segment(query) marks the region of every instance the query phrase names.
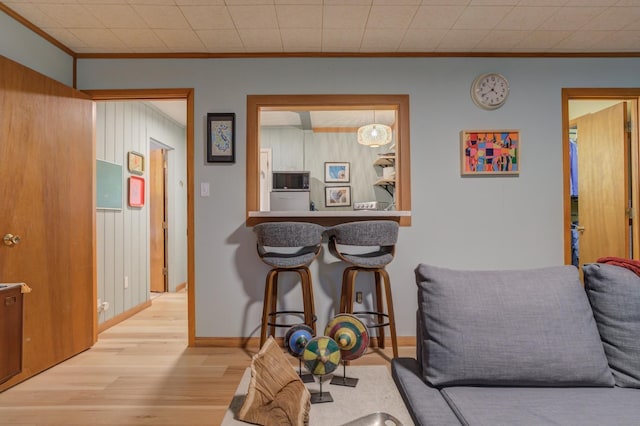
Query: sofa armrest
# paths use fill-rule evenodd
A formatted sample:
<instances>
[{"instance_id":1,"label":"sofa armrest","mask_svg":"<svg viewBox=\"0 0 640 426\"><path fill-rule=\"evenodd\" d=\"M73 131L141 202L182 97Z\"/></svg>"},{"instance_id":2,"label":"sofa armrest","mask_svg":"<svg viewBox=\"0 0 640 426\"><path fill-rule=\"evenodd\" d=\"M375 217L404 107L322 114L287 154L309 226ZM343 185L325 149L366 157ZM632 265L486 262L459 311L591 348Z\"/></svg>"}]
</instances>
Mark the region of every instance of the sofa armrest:
<instances>
[{"instance_id":1,"label":"sofa armrest","mask_svg":"<svg viewBox=\"0 0 640 426\"><path fill-rule=\"evenodd\" d=\"M394 358L391 364L392 372L392 376L410 414L415 424L422 426L460 426L461 423L452 411L438 389L425 382L422 378L420 366L416 360L412 358Z\"/></svg>"}]
</instances>

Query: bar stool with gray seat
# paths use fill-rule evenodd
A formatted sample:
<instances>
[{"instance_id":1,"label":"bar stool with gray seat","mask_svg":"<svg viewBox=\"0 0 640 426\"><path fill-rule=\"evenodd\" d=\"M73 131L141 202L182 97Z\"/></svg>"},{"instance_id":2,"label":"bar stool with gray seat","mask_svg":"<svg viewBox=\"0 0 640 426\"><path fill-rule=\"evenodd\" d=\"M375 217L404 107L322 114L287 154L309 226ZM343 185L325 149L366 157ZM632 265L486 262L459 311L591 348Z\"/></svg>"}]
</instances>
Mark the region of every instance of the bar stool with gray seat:
<instances>
[{"instance_id":1,"label":"bar stool with gray seat","mask_svg":"<svg viewBox=\"0 0 640 426\"><path fill-rule=\"evenodd\" d=\"M394 258L399 226L397 222L389 220L374 220L344 223L332 227L326 231L329 237L329 249L332 254L349 265L343 272L340 306L340 313L350 313L360 317L366 317L370 319L369 323L365 322L368 328L376 328L378 332L378 347L385 348L385 336L384 329L387 325L390 330L394 358L398 357L397 340L390 279L388 273L385 268ZM354 294L356 277L359 271L373 272L375 281L375 311L354 311ZM386 302L386 311L383 301L383 288Z\"/></svg>"},{"instance_id":2,"label":"bar stool with gray seat","mask_svg":"<svg viewBox=\"0 0 640 426\"><path fill-rule=\"evenodd\" d=\"M316 322L311 274L308 267L319 254L322 246L324 227L316 224L303 222L269 222L256 225L254 229L257 239L257 248L258 254L262 261L272 267L266 278L261 327L260 348L266 340L268 331L270 335L275 337L275 327L290 327L295 324L278 322L278 316L285 315L302 315L305 324L312 328L314 336L316 331L315 320ZM278 287L278 275L284 272L294 272L299 274L302 292L303 310L299 311L285 310L277 311Z\"/></svg>"}]
</instances>

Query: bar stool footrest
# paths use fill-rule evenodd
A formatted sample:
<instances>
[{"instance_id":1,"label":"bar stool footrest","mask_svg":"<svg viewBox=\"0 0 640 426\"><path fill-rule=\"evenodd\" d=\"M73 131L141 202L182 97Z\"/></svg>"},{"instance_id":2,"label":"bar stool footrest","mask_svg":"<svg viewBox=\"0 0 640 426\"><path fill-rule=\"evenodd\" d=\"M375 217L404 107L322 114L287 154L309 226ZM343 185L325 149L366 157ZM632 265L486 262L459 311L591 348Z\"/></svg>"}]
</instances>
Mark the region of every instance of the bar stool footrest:
<instances>
[{"instance_id":1,"label":"bar stool footrest","mask_svg":"<svg viewBox=\"0 0 640 426\"><path fill-rule=\"evenodd\" d=\"M278 315L304 315L304 311L293 311L288 310L284 311L278 311L269 313L267 317L275 319ZM275 327L292 327L299 324L304 323L304 321L296 323L279 323L267 321L267 325ZM318 316L314 315L312 321L313 323L317 322L317 317Z\"/></svg>"},{"instance_id":2,"label":"bar stool footrest","mask_svg":"<svg viewBox=\"0 0 640 426\"><path fill-rule=\"evenodd\" d=\"M389 319L389 315L383 312L371 311L354 311L351 315L360 316L371 316L369 315L381 316L385 318L387 322L375 322L373 323L369 322L367 323L363 322L367 328L376 328L385 327L390 325Z\"/></svg>"}]
</instances>

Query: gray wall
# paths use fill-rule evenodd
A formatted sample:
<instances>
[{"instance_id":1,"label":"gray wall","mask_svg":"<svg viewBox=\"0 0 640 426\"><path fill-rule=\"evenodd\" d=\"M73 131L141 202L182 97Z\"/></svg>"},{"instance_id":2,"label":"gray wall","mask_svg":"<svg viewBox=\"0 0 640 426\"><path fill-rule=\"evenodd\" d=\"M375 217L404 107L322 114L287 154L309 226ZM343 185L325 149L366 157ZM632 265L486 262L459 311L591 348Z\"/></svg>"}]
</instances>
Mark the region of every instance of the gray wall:
<instances>
[{"instance_id":1,"label":"gray wall","mask_svg":"<svg viewBox=\"0 0 640 426\"><path fill-rule=\"evenodd\" d=\"M196 337L255 336L259 325L265 273L269 269L256 258L254 233L245 226L246 94L326 94L373 93L410 94L411 100L412 227L401 228L395 261L388 267L393 284L399 335L414 336L416 300L413 270L420 261L453 268L506 269L563 264L563 231L561 89L569 87L640 87L640 58L601 58L569 59L555 58L291 58L247 59L84 59L78 60L78 85L80 89L195 88L195 208ZM520 129L522 141L520 177L460 178L460 131L464 129L506 129ZM236 112L237 152L235 164L205 164L205 129L207 112ZM312 268L320 326L325 323L337 305L342 266L325 250ZM490 112L478 109L469 99L470 84L478 74L490 71L498 71L510 78L511 94L504 108ZM211 197L199 197L200 182L211 182ZM297 289L286 294L290 306L299 298Z\"/></svg>"},{"instance_id":2,"label":"gray wall","mask_svg":"<svg viewBox=\"0 0 640 426\"><path fill-rule=\"evenodd\" d=\"M373 93L409 93L411 116L412 226L401 230L395 262L390 265L400 335L414 335L415 289L413 270L420 261L447 267L501 269L563 264L563 219L561 129L561 88L566 87L638 87L639 83L640 59L486 58L276 58L268 59L225 59L139 60L95 59L78 61L78 87L98 89L119 88L195 87L195 197L196 337L254 335L259 325L264 276L268 268L257 259L253 232L245 226L246 94ZM522 141L522 171L519 177L460 178L460 131L464 129L506 129L520 129ZM206 165L204 159L204 132L206 112L236 112L237 154L235 165ZM312 267L320 325L324 324L336 306L342 267L326 250ZM504 108L489 112L475 107L469 95L471 81L480 73L497 70L510 78L511 94ZM198 195L200 182L210 182L212 197L202 198ZM296 290L287 295L291 304L299 297Z\"/></svg>"},{"instance_id":3,"label":"gray wall","mask_svg":"<svg viewBox=\"0 0 640 426\"><path fill-rule=\"evenodd\" d=\"M12 18L0 10L0 54L51 78L69 86L73 85L73 58Z\"/></svg>"},{"instance_id":4,"label":"gray wall","mask_svg":"<svg viewBox=\"0 0 640 426\"><path fill-rule=\"evenodd\" d=\"M168 212L169 291L174 291L177 285L187 281L186 250L186 203L186 138L185 129L152 107L141 102L96 102L96 155L98 159L122 165L123 173L123 210L98 210L96 214L98 298L109 303L110 309L99 314L99 323L103 322L148 300L150 295L149 270L149 203L148 188L145 192L145 202L142 208L127 206L127 178L132 175L127 168L127 153L132 150L145 155L146 169L143 176L148 186L149 172L148 168L150 138L173 148L168 154L168 166L167 189L169 205ZM124 287L124 277L128 277L128 289Z\"/></svg>"}]
</instances>

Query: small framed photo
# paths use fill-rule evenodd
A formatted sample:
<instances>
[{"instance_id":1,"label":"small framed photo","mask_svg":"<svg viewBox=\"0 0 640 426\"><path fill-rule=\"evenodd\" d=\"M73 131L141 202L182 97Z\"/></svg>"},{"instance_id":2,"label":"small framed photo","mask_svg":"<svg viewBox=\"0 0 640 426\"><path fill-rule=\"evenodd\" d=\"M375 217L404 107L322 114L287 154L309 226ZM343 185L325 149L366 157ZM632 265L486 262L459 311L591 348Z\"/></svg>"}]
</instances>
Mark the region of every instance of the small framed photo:
<instances>
[{"instance_id":1,"label":"small framed photo","mask_svg":"<svg viewBox=\"0 0 640 426\"><path fill-rule=\"evenodd\" d=\"M461 132L461 176L507 175L518 175L521 167L520 160L520 149L521 145L520 132L516 130L475 130Z\"/></svg>"},{"instance_id":2,"label":"small framed photo","mask_svg":"<svg viewBox=\"0 0 640 426\"><path fill-rule=\"evenodd\" d=\"M235 113L207 113L207 162L210 163L235 163Z\"/></svg>"},{"instance_id":3,"label":"small framed photo","mask_svg":"<svg viewBox=\"0 0 640 426\"><path fill-rule=\"evenodd\" d=\"M325 207L342 207L351 205L351 186L325 186Z\"/></svg>"},{"instance_id":4,"label":"small framed photo","mask_svg":"<svg viewBox=\"0 0 640 426\"><path fill-rule=\"evenodd\" d=\"M129 206L134 207L143 207L145 198L145 182L144 178L136 176L130 176L129 179L128 198L128 202Z\"/></svg>"},{"instance_id":5,"label":"small framed photo","mask_svg":"<svg viewBox=\"0 0 640 426\"><path fill-rule=\"evenodd\" d=\"M128 172L140 175L144 174L144 156L140 153L132 151L129 151L127 160L128 168Z\"/></svg>"},{"instance_id":6,"label":"small framed photo","mask_svg":"<svg viewBox=\"0 0 640 426\"><path fill-rule=\"evenodd\" d=\"M327 183L345 183L350 181L350 162L325 162L325 168L324 181Z\"/></svg>"}]
</instances>

